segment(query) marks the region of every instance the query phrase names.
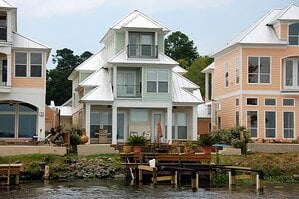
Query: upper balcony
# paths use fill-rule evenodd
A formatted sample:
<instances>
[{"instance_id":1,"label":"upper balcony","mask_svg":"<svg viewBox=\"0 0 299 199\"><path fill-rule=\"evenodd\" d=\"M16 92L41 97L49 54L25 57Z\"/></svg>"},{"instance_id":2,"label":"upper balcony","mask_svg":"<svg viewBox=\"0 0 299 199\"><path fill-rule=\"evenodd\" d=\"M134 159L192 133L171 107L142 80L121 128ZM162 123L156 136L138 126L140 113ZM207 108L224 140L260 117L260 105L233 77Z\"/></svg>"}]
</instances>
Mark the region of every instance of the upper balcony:
<instances>
[{"instance_id":1,"label":"upper balcony","mask_svg":"<svg viewBox=\"0 0 299 199\"><path fill-rule=\"evenodd\" d=\"M0 15L0 41L7 41L7 17L2 15Z\"/></svg>"},{"instance_id":2,"label":"upper balcony","mask_svg":"<svg viewBox=\"0 0 299 199\"><path fill-rule=\"evenodd\" d=\"M129 32L128 36L127 55L128 58L150 58L148 59L157 58L158 56L158 45L156 45L155 33L153 32Z\"/></svg>"},{"instance_id":3,"label":"upper balcony","mask_svg":"<svg viewBox=\"0 0 299 199\"><path fill-rule=\"evenodd\" d=\"M119 67L117 70L117 98L141 98L142 90L142 78L141 71L142 71L140 67L136 68L123 67Z\"/></svg>"}]
</instances>

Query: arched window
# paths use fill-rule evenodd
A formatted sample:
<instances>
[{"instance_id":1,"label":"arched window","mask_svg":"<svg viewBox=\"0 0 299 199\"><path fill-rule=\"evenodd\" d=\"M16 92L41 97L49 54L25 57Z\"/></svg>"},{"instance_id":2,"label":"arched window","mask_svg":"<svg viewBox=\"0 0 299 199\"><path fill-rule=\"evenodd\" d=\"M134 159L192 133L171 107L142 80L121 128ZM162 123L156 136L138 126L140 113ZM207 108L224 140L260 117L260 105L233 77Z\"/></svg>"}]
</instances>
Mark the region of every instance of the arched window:
<instances>
[{"instance_id":1,"label":"arched window","mask_svg":"<svg viewBox=\"0 0 299 199\"><path fill-rule=\"evenodd\" d=\"M299 23L295 23L290 25L289 26L289 45L299 45Z\"/></svg>"},{"instance_id":2,"label":"arched window","mask_svg":"<svg viewBox=\"0 0 299 199\"><path fill-rule=\"evenodd\" d=\"M19 138L30 138L34 135L36 134L37 124L37 108L29 104L21 103L19 105L19 112L18 116L19 120L18 122Z\"/></svg>"}]
</instances>

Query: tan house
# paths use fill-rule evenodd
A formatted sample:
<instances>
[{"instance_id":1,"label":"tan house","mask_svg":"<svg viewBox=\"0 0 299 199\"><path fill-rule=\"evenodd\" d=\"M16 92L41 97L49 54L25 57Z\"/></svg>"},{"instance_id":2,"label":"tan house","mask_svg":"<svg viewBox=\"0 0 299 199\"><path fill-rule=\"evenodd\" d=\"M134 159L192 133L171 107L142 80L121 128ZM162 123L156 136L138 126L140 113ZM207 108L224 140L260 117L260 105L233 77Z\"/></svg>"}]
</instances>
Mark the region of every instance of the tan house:
<instances>
[{"instance_id":1,"label":"tan house","mask_svg":"<svg viewBox=\"0 0 299 199\"><path fill-rule=\"evenodd\" d=\"M252 139L266 139L287 140L296 139L299 131L299 40L299 6L292 4L285 8L272 10L248 28L226 46L214 55L215 62L203 70L206 75L206 91L212 118L211 122L212 129L232 127L241 125L246 127L250 131Z\"/></svg>"},{"instance_id":2,"label":"tan house","mask_svg":"<svg viewBox=\"0 0 299 199\"><path fill-rule=\"evenodd\" d=\"M0 141L20 141L30 139L36 134L40 139L44 137L45 133L45 103L46 69L46 65L51 49L48 47L40 43L22 35L17 32L17 9L15 6L4 0L0 0Z\"/></svg>"}]
</instances>

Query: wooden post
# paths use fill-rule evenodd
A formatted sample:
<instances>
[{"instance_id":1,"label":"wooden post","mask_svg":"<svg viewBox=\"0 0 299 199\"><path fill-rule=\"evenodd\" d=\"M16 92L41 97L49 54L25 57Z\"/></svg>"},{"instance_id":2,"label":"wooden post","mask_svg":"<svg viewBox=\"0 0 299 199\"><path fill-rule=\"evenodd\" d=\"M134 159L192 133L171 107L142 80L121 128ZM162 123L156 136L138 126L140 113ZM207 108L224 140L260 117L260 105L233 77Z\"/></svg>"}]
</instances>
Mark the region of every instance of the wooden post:
<instances>
[{"instance_id":1,"label":"wooden post","mask_svg":"<svg viewBox=\"0 0 299 199\"><path fill-rule=\"evenodd\" d=\"M49 167L50 166L46 165L44 171L44 180L49 180Z\"/></svg>"},{"instance_id":2,"label":"wooden post","mask_svg":"<svg viewBox=\"0 0 299 199\"><path fill-rule=\"evenodd\" d=\"M135 173L134 171L135 175L135 181L137 185L139 181L139 171L138 173L139 170L137 166L135 169Z\"/></svg>"},{"instance_id":3,"label":"wooden post","mask_svg":"<svg viewBox=\"0 0 299 199\"><path fill-rule=\"evenodd\" d=\"M140 183L143 179L143 175L141 174L143 174L143 170L141 169L139 169L139 181Z\"/></svg>"},{"instance_id":4,"label":"wooden post","mask_svg":"<svg viewBox=\"0 0 299 199\"><path fill-rule=\"evenodd\" d=\"M235 178L236 172L233 168L230 172L229 170L229 187L230 189L234 187L235 187Z\"/></svg>"},{"instance_id":5,"label":"wooden post","mask_svg":"<svg viewBox=\"0 0 299 199\"><path fill-rule=\"evenodd\" d=\"M153 168L153 184L157 184L157 168Z\"/></svg>"},{"instance_id":6,"label":"wooden post","mask_svg":"<svg viewBox=\"0 0 299 199\"><path fill-rule=\"evenodd\" d=\"M17 174L15 176L15 184L18 185L19 185L19 182L20 176L21 175Z\"/></svg>"},{"instance_id":7,"label":"wooden post","mask_svg":"<svg viewBox=\"0 0 299 199\"><path fill-rule=\"evenodd\" d=\"M256 176L256 187L257 191L263 191L263 187L264 189L263 185L263 181L264 177L263 172L259 172Z\"/></svg>"},{"instance_id":8,"label":"wooden post","mask_svg":"<svg viewBox=\"0 0 299 199\"><path fill-rule=\"evenodd\" d=\"M191 174L191 183L192 191L195 192L198 190L198 186L197 188L198 183L196 181L198 180L197 176L198 177L196 173L196 171L192 171Z\"/></svg>"},{"instance_id":9,"label":"wooden post","mask_svg":"<svg viewBox=\"0 0 299 199\"><path fill-rule=\"evenodd\" d=\"M256 186L256 178L255 173L251 172L251 180L252 186Z\"/></svg>"},{"instance_id":10,"label":"wooden post","mask_svg":"<svg viewBox=\"0 0 299 199\"><path fill-rule=\"evenodd\" d=\"M174 184L172 185L177 186L177 171L173 170L171 170L171 184Z\"/></svg>"}]
</instances>

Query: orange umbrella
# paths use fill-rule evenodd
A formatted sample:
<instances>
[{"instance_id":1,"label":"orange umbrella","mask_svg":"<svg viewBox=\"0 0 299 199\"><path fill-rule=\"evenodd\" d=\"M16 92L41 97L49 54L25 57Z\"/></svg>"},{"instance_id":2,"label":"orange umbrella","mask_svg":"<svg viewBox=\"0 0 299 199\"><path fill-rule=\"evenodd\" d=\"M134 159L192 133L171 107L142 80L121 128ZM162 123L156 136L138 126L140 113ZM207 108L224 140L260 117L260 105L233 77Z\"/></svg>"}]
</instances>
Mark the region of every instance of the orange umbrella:
<instances>
[{"instance_id":1,"label":"orange umbrella","mask_svg":"<svg viewBox=\"0 0 299 199\"><path fill-rule=\"evenodd\" d=\"M157 122L157 135L158 139L162 137L163 137L161 123L160 117Z\"/></svg>"}]
</instances>

